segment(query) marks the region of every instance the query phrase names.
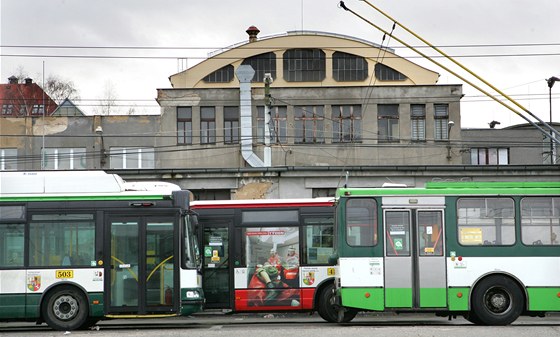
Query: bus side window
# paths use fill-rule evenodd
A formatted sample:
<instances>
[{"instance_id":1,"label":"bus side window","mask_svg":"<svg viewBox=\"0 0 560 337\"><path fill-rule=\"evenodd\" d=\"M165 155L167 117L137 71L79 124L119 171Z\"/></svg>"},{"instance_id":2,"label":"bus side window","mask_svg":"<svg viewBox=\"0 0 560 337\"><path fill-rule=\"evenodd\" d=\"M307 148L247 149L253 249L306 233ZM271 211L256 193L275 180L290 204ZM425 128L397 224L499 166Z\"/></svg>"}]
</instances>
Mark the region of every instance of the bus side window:
<instances>
[{"instance_id":1,"label":"bus side window","mask_svg":"<svg viewBox=\"0 0 560 337\"><path fill-rule=\"evenodd\" d=\"M2 242L0 254L0 267L23 267L24 238L24 224L0 224L0 237L2 238Z\"/></svg>"}]
</instances>

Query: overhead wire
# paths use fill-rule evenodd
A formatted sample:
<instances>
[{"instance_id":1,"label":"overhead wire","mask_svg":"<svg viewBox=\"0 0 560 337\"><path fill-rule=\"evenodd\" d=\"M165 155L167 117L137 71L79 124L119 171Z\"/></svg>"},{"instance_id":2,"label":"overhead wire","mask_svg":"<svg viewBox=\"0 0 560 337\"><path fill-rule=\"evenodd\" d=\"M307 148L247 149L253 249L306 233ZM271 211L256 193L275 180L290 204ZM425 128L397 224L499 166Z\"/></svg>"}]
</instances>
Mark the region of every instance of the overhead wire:
<instances>
[{"instance_id":1,"label":"overhead wire","mask_svg":"<svg viewBox=\"0 0 560 337\"><path fill-rule=\"evenodd\" d=\"M486 90L444 65L436 61L431 57L420 51L396 36L392 36L395 40L412 50L424 58L428 60L462 80L511 111L531 124L554 142L558 143L560 146L560 133L551 127L514 100L470 70L465 67L448 55L442 52L439 48L435 48L442 56L459 66L491 88L528 114L550 129L550 134L537 124L509 105L500 100ZM372 22L356 12L348 8L344 3L344 1L340 1L339 6L372 26L383 33L388 34L388 32L376 24ZM434 49L432 45L389 16L382 12L374 6L370 4L367 0L362 1L379 11L390 20L398 25L414 36ZM556 134L558 138L552 136L552 133Z\"/></svg>"}]
</instances>

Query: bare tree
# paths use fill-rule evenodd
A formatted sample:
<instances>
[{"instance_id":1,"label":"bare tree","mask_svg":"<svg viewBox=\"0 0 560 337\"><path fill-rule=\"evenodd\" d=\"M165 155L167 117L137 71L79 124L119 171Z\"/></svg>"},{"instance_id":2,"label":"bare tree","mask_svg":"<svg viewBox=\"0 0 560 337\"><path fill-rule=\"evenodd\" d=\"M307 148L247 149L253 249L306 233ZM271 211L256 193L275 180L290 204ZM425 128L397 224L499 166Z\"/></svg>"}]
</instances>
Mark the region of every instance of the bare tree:
<instances>
[{"instance_id":1,"label":"bare tree","mask_svg":"<svg viewBox=\"0 0 560 337\"><path fill-rule=\"evenodd\" d=\"M107 80L104 87L103 96L99 102L99 107L94 109L96 113L104 115L108 115L118 113L118 109L116 105L117 95L115 91L115 86L111 80Z\"/></svg>"},{"instance_id":2,"label":"bare tree","mask_svg":"<svg viewBox=\"0 0 560 337\"><path fill-rule=\"evenodd\" d=\"M64 80L59 77L55 75L50 75L46 80L43 90L58 104L60 104L66 99L75 100L79 100L79 96L78 91L75 87L73 82Z\"/></svg>"}]
</instances>

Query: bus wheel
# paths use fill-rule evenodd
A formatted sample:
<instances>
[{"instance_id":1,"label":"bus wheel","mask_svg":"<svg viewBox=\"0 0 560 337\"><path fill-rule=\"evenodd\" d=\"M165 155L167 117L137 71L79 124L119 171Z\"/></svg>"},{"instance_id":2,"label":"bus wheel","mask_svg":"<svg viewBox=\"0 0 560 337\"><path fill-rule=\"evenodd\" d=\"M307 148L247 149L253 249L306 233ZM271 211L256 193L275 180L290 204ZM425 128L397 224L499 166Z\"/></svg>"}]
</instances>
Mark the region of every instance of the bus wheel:
<instances>
[{"instance_id":1,"label":"bus wheel","mask_svg":"<svg viewBox=\"0 0 560 337\"><path fill-rule=\"evenodd\" d=\"M334 295L334 284L329 284L323 288L319 296L319 303L318 301L317 311L320 317L326 321L332 323L337 323L337 315L338 315L336 306L332 302Z\"/></svg>"},{"instance_id":2,"label":"bus wheel","mask_svg":"<svg viewBox=\"0 0 560 337\"><path fill-rule=\"evenodd\" d=\"M50 291L43 302L42 311L45 322L52 328L56 330L67 331L78 329L82 327L86 324L88 317L88 311L87 301L84 294L75 287L67 286L63 286Z\"/></svg>"},{"instance_id":3,"label":"bus wheel","mask_svg":"<svg viewBox=\"0 0 560 337\"><path fill-rule=\"evenodd\" d=\"M510 278L503 276L490 276L479 283L474 290L473 293L471 309L476 323L488 325L506 325L511 323L517 319L524 309L524 296L519 286Z\"/></svg>"}]
</instances>

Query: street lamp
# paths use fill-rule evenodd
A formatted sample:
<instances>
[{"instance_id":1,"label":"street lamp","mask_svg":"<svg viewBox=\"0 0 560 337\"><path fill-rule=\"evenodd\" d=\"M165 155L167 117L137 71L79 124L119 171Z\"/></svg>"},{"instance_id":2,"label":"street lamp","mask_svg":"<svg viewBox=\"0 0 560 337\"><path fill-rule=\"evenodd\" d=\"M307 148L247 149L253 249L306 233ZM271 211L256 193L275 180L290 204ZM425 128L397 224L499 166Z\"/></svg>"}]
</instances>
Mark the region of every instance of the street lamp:
<instances>
[{"instance_id":1,"label":"street lamp","mask_svg":"<svg viewBox=\"0 0 560 337\"><path fill-rule=\"evenodd\" d=\"M106 155L104 145L103 133L103 129L101 126L97 126L94 132L100 136L101 145L100 150L100 168L103 169L106 162Z\"/></svg>"},{"instance_id":2,"label":"street lamp","mask_svg":"<svg viewBox=\"0 0 560 337\"><path fill-rule=\"evenodd\" d=\"M560 81L560 78L553 76L546 80L549 88L549 95L550 121L549 121L551 125L550 126L552 129L552 99L551 90L555 82ZM551 164L555 164L555 156L556 156L555 152L554 134L552 130L550 132L550 152Z\"/></svg>"}]
</instances>

